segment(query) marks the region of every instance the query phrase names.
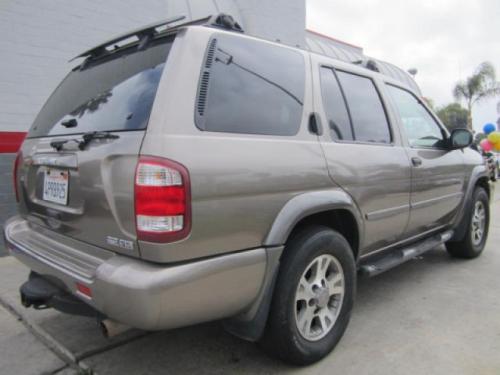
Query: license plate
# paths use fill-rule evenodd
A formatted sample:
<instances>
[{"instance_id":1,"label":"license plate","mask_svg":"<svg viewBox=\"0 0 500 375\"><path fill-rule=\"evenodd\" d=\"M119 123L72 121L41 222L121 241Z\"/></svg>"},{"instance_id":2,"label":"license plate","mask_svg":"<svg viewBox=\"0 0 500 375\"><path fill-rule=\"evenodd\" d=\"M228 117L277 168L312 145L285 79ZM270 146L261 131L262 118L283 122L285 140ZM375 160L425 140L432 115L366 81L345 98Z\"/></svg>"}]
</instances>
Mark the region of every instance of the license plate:
<instances>
[{"instance_id":1,"label":"license plate","mask_svg":"<svg viewBox=\"0 0 500 375\"><path fill-rule=\"evenodd\" d=\"M67 205L68 196L69 174L67 171L56 170L52 169L47 169L44 173L43 196L44 200L64 205Z\"/></svg>"}]
</instances>

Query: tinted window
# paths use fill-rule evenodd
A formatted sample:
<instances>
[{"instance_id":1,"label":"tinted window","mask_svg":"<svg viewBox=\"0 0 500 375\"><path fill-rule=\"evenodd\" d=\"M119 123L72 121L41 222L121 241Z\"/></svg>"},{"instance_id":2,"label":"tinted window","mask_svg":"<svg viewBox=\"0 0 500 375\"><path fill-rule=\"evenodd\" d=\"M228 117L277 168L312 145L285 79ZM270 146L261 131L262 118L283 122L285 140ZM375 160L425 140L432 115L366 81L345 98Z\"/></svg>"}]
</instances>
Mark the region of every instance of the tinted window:
<instances>
[{"instance_id":1,"label":"tinted window","mask_svg":"<svg viewBox=\"0 0 500 375\"><path fill-rule=\"evenodd\" d=\"M125 51L115 58L97 60L81 70L76 68L68 75L50 97L35 120L29 133L30 137L53 135L81 133L91 131L107 131L136 130L146 128L149 117L163 68L171 43L165 41L160 44L153 45L145 50L138 51L134 48L130 48L130 53ZM71 119L76 119L76 127L66 127L61 124Z\"/></svg>"},{"instance_id":2,"label":"tinted window","mask_svg":"<svg viewBox=\"0 0 500 375\"><path fill-rule=\"evenodd\" d=\"M355 141L365 142L388 143L392 142L389 127L384 109L379 94L371 79L348 73L338 71L337 73L347 101L351 116L354 132Z\"/></svg>"},{"instance_id":3,"label":"tinted window","mask_svg":"<svg viewBox=\"0 0 500 375\"><path fill-rule=\"evenodd\" d=\"M405 131L406 136L411 146L420 147L439 147L443 146L444 140L444 136L440 127L427 110L416 97L406 91L390 85L387 85L389 92L399 112Z\"/></svg>"},{"instance_id":4,"label":"tinted window","mask_svg":"<svg viewBox=\"0 0 500 375\"><path fill-rule=\"evenodd\" d=\"M196 111L196 123L200 129L209 131L274 135L293 135L297 133L301 122L305 83L303 55L295 51L258 41L227 35L219 35L209 43L209 47L201 78Z\"/></svg>"},{"instance_id":5,"label":"tinted window","mask_svg":"<svg viewBox=\"0 0 500 375\"><path fill-rule=\"evenodd\" d=\"M324 107L328 122L330 133L333 140L354 140L348 113L342 93L336 77L332 69L323 67L320 69L321 81L321 88Z\"/></svg>"}]
</instances>

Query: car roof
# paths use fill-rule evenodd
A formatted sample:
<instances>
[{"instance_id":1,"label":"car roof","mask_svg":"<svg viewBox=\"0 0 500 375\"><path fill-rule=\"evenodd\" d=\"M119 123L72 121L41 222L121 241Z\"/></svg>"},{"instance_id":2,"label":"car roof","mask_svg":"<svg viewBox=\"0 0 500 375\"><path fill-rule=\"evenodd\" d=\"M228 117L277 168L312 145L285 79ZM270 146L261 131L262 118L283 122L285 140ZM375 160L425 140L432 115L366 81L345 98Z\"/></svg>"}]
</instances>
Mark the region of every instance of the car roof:
<instances>
[{"instance_id":1,"label":"car roof","mask_svg":"<svg viewBox=\"0 0 500 375\"><path fill-rule=\"evenodd\" d=\"M312 44L310 35L306 33L306 44L304 48L284 44L250 35L244 34L237 23L237 28L228 29L219 24L220 17L232 17L223 14L215 16L210 16L196 20L180 23L186 18L182 16L174 17L139 28L116 37L89 49L69 61L79 58L87 58L82 64L82 68L90 60L101 58L134 46L140 48L151 40L165 37L176 33L181 29L198 26L209 26L208 29L231 33L239 36L252 38L278 45L324 56L342 63L347 63L357 71L356 67L372 73L378 73L392 81L407 88L421 96L420 88L407 72L390 63L368 57L361 52L343 49L332 43L328 43L324 40L315 40ZM126 42L135 37L134 41ZM170 27L171 23L176 25Z\"/></svg>"}]
</instances>

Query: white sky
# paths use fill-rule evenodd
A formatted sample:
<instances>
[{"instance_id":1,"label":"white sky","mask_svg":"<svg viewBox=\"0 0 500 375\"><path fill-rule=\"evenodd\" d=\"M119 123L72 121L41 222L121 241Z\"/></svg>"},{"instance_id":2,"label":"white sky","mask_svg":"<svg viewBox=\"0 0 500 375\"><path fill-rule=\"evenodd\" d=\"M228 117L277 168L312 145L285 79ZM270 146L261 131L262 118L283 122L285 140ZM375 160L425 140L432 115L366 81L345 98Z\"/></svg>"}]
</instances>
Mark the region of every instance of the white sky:
<instances>
[{"instance_id":1,"label":"white sky","mask_svg":"<svg viewBox=\"0 0 500 375\"><path fill-rule=\"evenodd\" d=\"M481 62L488 61L493 63L497 71L497 78L500 79L500 0L421 0L417 1L389 0L307 0L307 28L362 47L367 55L391 62L406 70L414 67L419 70L416 79L426 97L432 98L437 106L453 102L452 89L457 81L470 75ZM475 107L473 115L474 127L479 130L487 122L495 122L500 115L496 111L496 103L500 101L500 97Z\"/></svg>"}]
</instances>

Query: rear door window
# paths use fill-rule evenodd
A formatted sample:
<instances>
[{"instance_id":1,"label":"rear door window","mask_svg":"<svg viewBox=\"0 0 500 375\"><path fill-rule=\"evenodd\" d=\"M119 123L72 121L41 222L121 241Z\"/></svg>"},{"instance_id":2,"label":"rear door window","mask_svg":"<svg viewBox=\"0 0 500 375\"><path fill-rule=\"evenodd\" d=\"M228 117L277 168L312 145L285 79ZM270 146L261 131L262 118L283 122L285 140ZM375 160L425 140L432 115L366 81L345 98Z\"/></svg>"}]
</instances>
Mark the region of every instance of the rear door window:
<instances>
[{"instance_id":1,"label":"rear door window","mask_svg":"<svg viewBox=\"0 0 500 375\"><path fill-rule=\"evenodd\" d=\"M359 142L365 142L382 143L387 144L391 143L391 134L386 114L379 94L373 82L370 78L340 71L336 71L346 99L351 117L355 140Z\"/></svg>"},{"instance_id":2,"label":"rear door window","mask_svg":"<svg viewBox=\"0 0 500 375\"><path fill-rule=\"evenodd\" d=\"M166 38L139 52L135 46L118 53L116 57L105 57L90 63L82 69L76 68L67 76L50 97L35 120L27 137L37 137L83 133L91 131L120 131L145 129L147 124L165 62L174 38Z\"/></svg>"},{"instance_id":3,"label":"rear door window","mask_svg":"<svg viewBox=\"0 0 500 375\"><path fill-rule=\"evenodd\" d=\"M305 83L304 58L299 52L286 48L250 39L228 35L217 35L210 41L201 75L196 107L196 125L200 130L219 132L288 136L298 133L302 117Z\"/></svg>"},{"instance_id":4,"label":"rear door window","mask_svg":"<svg viewBox=\"0 0 500 375\"><path fill-rule=\"evenodd\" d=\"M321 89L324 109L327 116L328 125L332 139L350 141L354 140L353 132L350 120L349 115L343 95L333 69L325 67L320 67Z\"/></svg>"}]
</instances>

